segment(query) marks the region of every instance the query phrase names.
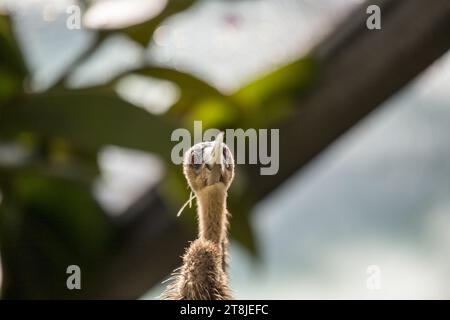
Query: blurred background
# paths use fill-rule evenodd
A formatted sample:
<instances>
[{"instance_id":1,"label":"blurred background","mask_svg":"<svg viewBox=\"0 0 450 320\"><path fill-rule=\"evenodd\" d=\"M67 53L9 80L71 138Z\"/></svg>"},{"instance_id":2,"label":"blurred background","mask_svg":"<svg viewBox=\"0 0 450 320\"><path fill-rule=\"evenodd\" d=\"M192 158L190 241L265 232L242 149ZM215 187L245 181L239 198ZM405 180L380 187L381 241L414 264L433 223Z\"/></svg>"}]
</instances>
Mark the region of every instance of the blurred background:
<instances>
[{"instance_id":1,"label":"blurred background","mask_svg":"<svg viewBox=\"0 0 450 320\"><path fill-rule=\"evenodd\" d=\"M446 0L426 1L256 0L100 0L86 1L64 0L0 0L0 281L3 298L45 299L49 298L126 299L155 299L165 287L161 283L180 263L180 255L196 232L195 208L187 209L179 219L175 214L190 195L180 167L171 163L171 132L178 127L193 130L193 120L203 120L203 128L280 128L280 172L275 176L259 176L259 165L238 165L236 179L230 191L231 231L231 285L238 299L450 299L450 94L450 6ZM82 290L66 290L66 267L75 264L82 269ZM381 30L369 30L366 25L368 5L377 4L381 9ZM379 286L371 287L371 266L376 266Z\"/></svg>"}]
</instances>

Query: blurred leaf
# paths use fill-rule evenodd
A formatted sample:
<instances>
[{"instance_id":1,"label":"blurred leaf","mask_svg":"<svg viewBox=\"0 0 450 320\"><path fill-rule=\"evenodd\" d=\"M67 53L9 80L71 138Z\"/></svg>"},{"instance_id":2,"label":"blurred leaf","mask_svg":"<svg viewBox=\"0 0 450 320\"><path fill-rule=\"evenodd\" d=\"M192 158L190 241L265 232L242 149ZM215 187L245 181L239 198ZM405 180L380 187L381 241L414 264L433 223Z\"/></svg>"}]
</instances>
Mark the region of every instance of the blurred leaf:
<instances>
[{"instance_id":1,"label":"blurred leaf","mask_svg":"<svg viewBox=\"0 0 450 320\"><path fill-rule=\"evenodd\" d=\"M22 83L20 78L15 74L8 70L3 69L2 70L0 66L0 104L1 104L7 101L22 89L21 88Z\"/></svg>"},{"instance_id":2,"label":"blurred leaf","mask_svg":"<svg viewBox=\"0 0 450 320\"><path fill-rule=\"evenodd\" d=\"M315 60L311 57L307 57L296 61L269 74L245 86L231 97L243 108L244 120L248 127L260 127L277 120L283 116L287 116L300 96L306 92L318 78L318 69Z\"/></svg>"},{"instance_id":3,"label":"blurred leaf","mask_svg":"<svg viewBox=\"0 0 450 320\"><path fill-rule=\"evenodd\" d=\"M7 298L44 298L73 296L79 293L67 290L65 283L67 277L66 269L69 265L76 264L82 268L84 289L90 291L95 280L95 273L110 255L113 226L92 197L89 186L78 182L57 177L33 170L26 170L15 176L0 209L0 239L5 280L5 293Z\"/></svg>"},{"instance_id":4,"label":"blurred leaf","mask_svg":"<svg viewBox=\"0 0 450 320\"><path fill-rule=\"evenodd\" d=\"M248 107L257 107L272 100L276 100L278 97L286 95L298 94L304 90L316 77L316 68L314 60L308 57L296 61L269 74L253 82L239 90L233 97Z\"/></svg>"},{"instance_id":5,"label":"blurred leaf","mask_svg":"<svg viewBox=\"0 0 450 320\"><path fill-rule=\"evenodd\" d=\"M121 31L123 32L135 41L139 43L144 46L147 46L151 37L156 29L165 19L190 7L195 1L193 0L174 0L169 1L164 9L158 16L143 23L126 28Z\"/></svg>"},{"instance_id":6,"label":"blurred leaf","mask_svg":"<svg viewBox=\"0 0 450 320\"><path fill-rule=\"evenodd\" d=\"M0 13L0 63L2 67L16 73L23 78L27 75L27 69L14 34L11 18Z\"/></svg>"},{"instance_id":7,"label":"blurred leaf","mask_svg":"<svg viewBox=\"0 0 450 320\"><path fill-rule=\"evenodd\" d=\"M148 66L138 69L129 71L126 73L135 73L140 75L149 76L166 80L171 81L177 84L185 95L189 93L204 96L222 96L222 94L215 88L204 81L194 76L184 72L172 69L162 67L154 66Z\"/></svg>"},{"instance_id":8,"label":"blurred leaf","mask_svg":"<svg viewBox=\"0 0 450 320\"><path fill-rule=\"evenodd\" d=\"M23 211L34 215L40 222L45 222L57 237L64 242L66 247L80 256L84 256L90 259L95 259L106 247L108 243L108 222L105 215L93 198L90 192L90 185L83 184L70 180L31 171L21 173L14 178L13 189L15 200L22 207Z\"/></svg>"},{"instance_id":9,"label":"blurred leaf","mask_svg":"<svg viewBox=\"0 0 450 320\"><path fill-rule=\"evenodd\" d=\"M132 74L151 77L170 81L177 85L181 92L181 97L170 110L169 112L175 115L179 116L186 112L190 112L197 102L204 99L215 99L219 98L226 99L218 90L204 81L190 74L180 71L168 68L156 66L146 66L144 67L127 71L109 82L106 86L113 87L121 79L126 76Z\"/></svg>"},{"instance_id":10,"label":"blurred leaf","mask_svg":"<svg viewBox=\"0 0 450 320\"><path fill-rule=\"evenodd\" d=\"M233 127L233 125L236 121L239 114L239 110L229 103L224 99L219 98L207 98L203 99L196 104L193 108L188 119L188 123L192 123L198 120L202 121L202 125L204 129L209 128L220 128Z\"/></svg>"},{"instance_id":11,"label":"blurred leaf","mask_svg":"<svg viewBox=\"0 0 450 320\"><path fill-rule=\"evenodd\" d=\"M170 81L176 84L179 88L181 92L181 97L169 111L170 114L178 118L184 117L183 121L188 127L192 124L194 120L203 120L203 128L224 128L228 126L233 127L236 123L240 114L241 110L232 99L224 95L211 85L204 81L190 74L180 71L163 67L151 66L132 70L123 75L118 76L117 78L110 82L110 86L128 73L134 74L162 79Z\"/></svg>"},{"instance_id":12,"label":"blurred leaf","mask_svg":"<svg viewBox=\"0 0 450 320\"><path fill-rule=\"evenodd\" d=\"M67 69L61 77L61 78L53 87L63 87L68 75L97 51L108 37L119 32L124 34L145 47L147 46L156 28L166 19L190 7L196 0L174 0L176 1L169 0L166 6L159 15L146 21L126 28L116 29L96 29L96 39L89 48L83 52L69 65ZM83 5L88 8L92 3L89 1L83 1Z\"/></svg>"},{"instance_id":13,"label":"blurred leaf","mask_svg":"<svg viewBox=\"0 0 450 320\"><path fill-rule=\"evenodd\" d=\"M110 144L155 152L166 158L170 158L170 135L175 126L165 118L153 115L144 110L122 100L113 92L108 90L102 90L98 89L72 90L57 90L41 94L27 96L19 103L13 107L9 106L3 110L0 122L0 136L13 137L22 131L33 132L44 137L63 138L77 149L95 153L100 147Z\"/></svg>"},{"instance_id":14,"label":"blurred leaf","mask_svg":"<svg viewBox=\"0 0 450 320\"><path fill-rule=\"evenodd\" d=\"M123 33L146 48L153 34L156 29L163 21L171 16L181 12L185 10L191 6L196 0L169 0L167 4L160 14L145 21L128 27L122 28L116 28L109 26L108 28L98 29L100 34L104 37L113 33L118 32Z\"/></svg>"},{"instance_id":15,"label":"blurred leaf","mask_svg":"<svg viewBox=\"0 0 450 320\"><path fill-rule=\"evenodd\" d=\"M54 146L51 146L51 150L36 150L34 145L29 149L25 146L20 145L16 146L25 152L25 157L19 159L15 159L13 163L4 162L0 161L0 187L8 186L12 178L23 173L32 170L48 175L56 176L60 178L69 179L78 183L90 183L98 176L100 172L98 167L97 158L95 154L86 155L72 152L61 154L61 150L53 150ZM46 152L43 154L36 152ZM7 152L5 149L1 152Z\"/></svg>"},{"instance_id":16,"label":"blurred leaf","mask_svg":"<svg viewBox=\"0 0 450 320\"><path fill-rule=\"evenodd\" d=\"M22 89L22 84L27 74L27 70L13 32L11 17L0 14L0 105L8 100Z\"/></svg>"}]
</instances>

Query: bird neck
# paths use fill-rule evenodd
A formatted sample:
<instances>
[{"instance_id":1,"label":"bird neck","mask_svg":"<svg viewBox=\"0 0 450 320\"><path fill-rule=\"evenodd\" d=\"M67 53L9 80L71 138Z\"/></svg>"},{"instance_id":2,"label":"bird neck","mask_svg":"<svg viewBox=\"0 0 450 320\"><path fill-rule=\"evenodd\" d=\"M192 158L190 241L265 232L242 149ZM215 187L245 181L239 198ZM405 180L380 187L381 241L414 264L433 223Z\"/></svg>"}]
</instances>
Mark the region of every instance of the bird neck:
<instances>
[{"instance_id":1,"label":"bird neck","mask_svg":"<svg viewBox=\"0 0 450 320\"><path fill-rule=\"evenodd\" d=\"M202 239L208 240L218 244L222 243L222 242L226 236L227 228L227 215L226 202L227 192L225 186L221 184L213 184L215 185L205 187L197 193L198 214L199 224L199 237Z\"/></svg>"}]
</instances>

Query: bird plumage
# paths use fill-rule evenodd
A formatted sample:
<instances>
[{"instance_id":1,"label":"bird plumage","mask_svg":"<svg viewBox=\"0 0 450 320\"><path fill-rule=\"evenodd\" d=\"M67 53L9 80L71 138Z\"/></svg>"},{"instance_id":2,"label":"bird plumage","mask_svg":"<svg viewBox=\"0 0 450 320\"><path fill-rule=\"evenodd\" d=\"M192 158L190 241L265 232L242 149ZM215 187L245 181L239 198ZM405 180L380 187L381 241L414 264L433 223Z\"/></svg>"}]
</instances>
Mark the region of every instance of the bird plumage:
<instances>
[{"instance_id":1,"label":"bird plumage","mask_svg":"<svg viewBox=\"0 0 450 320\"><path fill-rule=\"evenodd\" d=\"M197 199L197 211L199 231L197 239L191 243L184 254L182 266L173 273L168 286L161 296L162 299L179 300L223 300L232 299L227 270L228 260L228 224L229 214L226 207L227 191L234 177L234 161L228 147L222 142L224 134L220 133L214 142L205 142L195 145L186 153L183 167L185 176Z\"/></svg>"}]
</instances>

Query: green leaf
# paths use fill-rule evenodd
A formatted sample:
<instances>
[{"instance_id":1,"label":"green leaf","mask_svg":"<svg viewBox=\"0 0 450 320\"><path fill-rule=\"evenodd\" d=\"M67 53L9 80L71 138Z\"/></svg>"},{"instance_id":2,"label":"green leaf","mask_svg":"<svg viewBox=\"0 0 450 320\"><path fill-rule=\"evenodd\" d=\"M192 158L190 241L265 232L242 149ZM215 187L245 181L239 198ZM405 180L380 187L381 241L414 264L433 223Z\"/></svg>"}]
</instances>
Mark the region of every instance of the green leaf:
<instances>
[{"instance_id":1,"label":"green leaf","mask_svg":"<svg viewBox=\"0 0 450 320\"><path fill-rule=\"evenodd\" d=\"M108 243L108 229L109 223L106 216L94 199L90 191L90 185L50 175L37 171L25 171L14 177L13 186L13 191L15 199L23 211L33 215L38 221L44 221L53 232L65 245L71 251L91 259L105 250Z\"/></svg>"},{"instance_id":2,"label":"green leaf","mask_svg":"<svg viewBox=\"0 0 450 320\"><path fill-rule=\"evenodd\" d=\"M204 81L190 74L180 71L172 69L162 67L152 66L148 66L138 69L129 71L126 73L133 73L146 76L149 76L166 80L171 81L178 85L184 94L192 94L206 96L222 96L222 94L215 88Z\"/></svg>"},{"instance_id":3,"label":"green leaf","mask_svg":"<svg viewBox=\"0 0 450 320\"><path fill-rule=\"evenodd\" d=\"M5 284L4 290L7 298L31 298L72 297L79 293L67 290L65 285L67 277L66 268L74 264L82 267L84 290L91 290L100 269L107 260L111 253L114 228L110 220L104 213L93 198L89 185L43 173L35 170L25 170L13 177L11 187L0 208L0 235Z\"/></svg>"},{"instance_id":4,"label":"green leaf","mask_svg":"<svg viewBox=\"0 0 450 320\"><path fill-rule=\"evenodd\" d=\"M143 23L129 27L121 31L123 32L135 41L139 43L144 46L146 46L157 27L167 18L188 8L196 1L193 0L177 0L173 1L169 1L165 8L158 16Z\"/></svg>"},{"instance_id":5,"label":"green leaf","mask_svg":"<svg viewBox=\"0 0 450 320\"><path fill-rule=\"evenodd\" d=\"M6 102L19 92L21 91L22 87L22 80L19 75L11 71L0 66L0 105Z\"/></svg>"},{"instance_id":6,"label":"green leaf","mask_svg":"<svg viewBox=\"0 0 450 320\"><path fill-rule=\"evenodd\" d=\"M220 97L210 97L202 99L191 108L192 110L188 118L187 119L187 123L192 123L199 120L202 121L203 128L222 128L233 127L233 123L234 125L238 119L239 115L239 109L225 99Z\"/></svg>"},{"instance_id":7,"label":"green leaf","mask_svg":"<svg viewBox=\"0 0 450 320\"><path fill-rule=\"evenodd\" d=\"M28 73L21 53L12 28L12 22L9 16L5 16L0 13L0 93L0 105L8 100L22 90L22 84Z\"/></svg>"},{"instance_id":8,"label":"green leaf","mask_svg":"<svg viewBox=\"0 0 450 320\"><path fill-rule=\"evenodd\" d=\"M204 81L190 74L180 71L163 67L149 65L144 67L132 70L128 70L124 73L119 75L105 85L111 87L112 87L125 76L132 74L151 77L170 81L177 85L181 92L181 97L170 110L171 115L179 116L192 111L193 106L201 100L208 99L228 99L215 88Z\"/></svg>"},{"instance_id":9,"label":"green leaf","mask_svg":"<svg viewBox=\"0 0 450 320\"><path fill-rule=\"evenodd\" d=\"M78 150L94 153L101 147L109 144L144 150L157 153L166 158L170 158L170 136L175 125L164 117L152 115L146 111L124 101L111 91L97 89L71 90L60 90L27 96L21 102L14 106L9 106L3 110L0 120L0 136L11 138L24 131L31 132L44 137L54 137L64 139Z\"/></svg>"},{"instance_id":10,"label":"green leaf","mask_svg":"<svg viewBox=\"0 0 450 320\"><path fill-rule=\"evenodd\" d=\"M245 86L232 96L245 105L256 107L287 94L288 95L297 94L304 91L316 78L317 73L315 61L310 57L306 57L281 68Z\"/></svg>"},{"instance_id":11,"label":"green leaf","mask_svg":"<svg viewBox=\"0 0 450 320\"><path fill-rule=\"evenodd\" d=\"M243 87L231 97L236 103L242 107L244 116L243 121L250 127L262 127L267 125L288 115L295 105L299 97L304 94L314 83L318 77L318 71L317 64L312 57L305 57L275 71Z\"/></svg>"},{"instance_id":12,"label":"green leaf","mask_svg":"<svg viewBox=\"0 0 450 320\"><path fill-rule=\"evenodd\" d=\"M178 86L181 92L181 97L169 111L170 115L183 118L184 122L188 127L192 124L194 120L202 120L204 128L224 128L236 124L240 114L241 109L234 101L206 82L190 74L176 70L162 67L150 66L146 67L126 72L128 73L142 75L167 80L173 82ZM121 75L112 82L116 82L125 75Z\"/></svg>"},{"instance_id":13,"label":"green leaf","mask_svg":"<svg viewBox=\"0 0 450 320\"><path fill-rule=\"evenodd\" d=\"M103 36L105 36L117 32L123 33L129 37L143 46L147 46L151 37L156 29L163 21L171 16L183 11L190 7L196 0L170 0L160 14L155 17L151 18L146 21L124 28L116 29L112 28L98 29Z\"/></svg>"},{"instance_id":14,"label":"green leaf","mask_svg":"<svg viewBox=\"0 0 450 320\"><path fill-rule=\"evenodd\" d=\"M0 48L2 48L0 51L0 64L3 68L7 69L12 72L14 72L23 79L28 74L27 69L14 33L11 18L8 16L0 14Z\"/></svg>"}]
</instances>

